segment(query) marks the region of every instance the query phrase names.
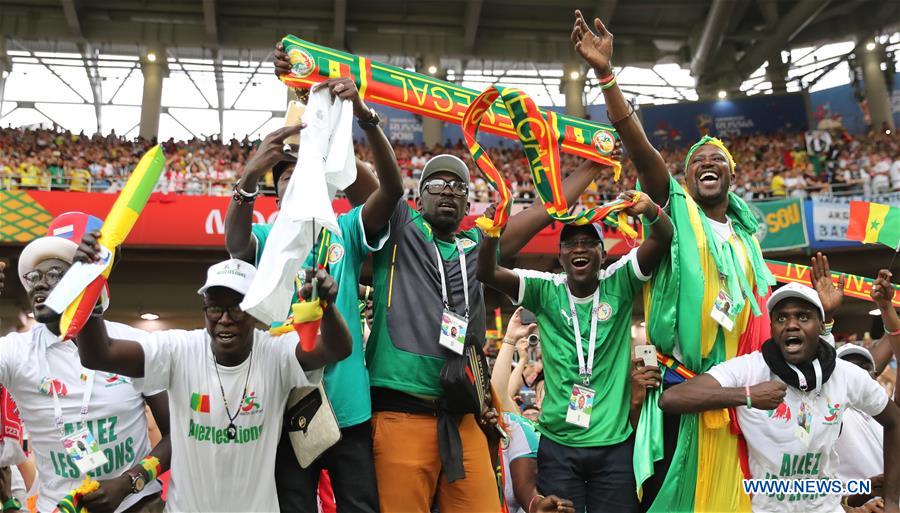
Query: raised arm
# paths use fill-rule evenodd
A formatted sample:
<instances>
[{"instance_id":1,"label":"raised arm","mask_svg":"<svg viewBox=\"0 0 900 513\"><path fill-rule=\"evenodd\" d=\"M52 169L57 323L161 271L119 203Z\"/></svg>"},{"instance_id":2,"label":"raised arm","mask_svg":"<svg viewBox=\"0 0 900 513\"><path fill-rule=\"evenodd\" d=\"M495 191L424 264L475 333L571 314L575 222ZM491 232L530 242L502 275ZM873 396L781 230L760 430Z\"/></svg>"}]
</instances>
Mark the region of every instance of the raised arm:
<instances>
[{"instance_id":1,"label":"raised arm","mask_svg":"<svg viewBox=\"0 0 900 513\"><path fill-rule=\"evenodd\" d=\"M552 219L538 199L532 205L519 213L510 217L501 238L500 251L501 257L506 258L516 254L542 229L549 225ZM562 181L563 194L569 204L574 204L589 184L605 167L592 161L586 160Z\"/></svg>"},{"instance_id":2,"label":"raised arm","mask_svg":"<svg viewBox=\"0 0 900 513\"><path fill-rule=\"evenodd\" d=\"M338 283L323 269L319 269L315 275L319 295L326 303L321 323L321 329L314 349L309 352L303 352L301 344L297 344L296 356L304 371L314 370L347 358L352 353L352 339L346 323L334 304L338 290ZM308 271L307 279L299 294L305 299L309 299L312 292L312 272Z\"/></svg>"},{"instance_id":3,"label":"raised arm","mask_svg":"<svg viewBox=\"0 0 900 513\"><path fill-rule=\"evenodd\" d=\"M639 180L643 188L657 204L667 204L669 191L669 174L664 161L660 154L650 143L631 105L627 102L618 86L614 84L603 90L605 102L610 120L616 129L636 167ZM576 51L594 70L597 78L602 80L612 75L611 59L613 51L613 35L608 31L599 18L595 19L596 35L590 28L579 10L576 10L576 17L571 36Z\"/></svg>"},{"instance_id":4,"label":"raised arm","mask_svg":"<svg viewBox=\"0 0 900 513\"><path fill-rule=\"evenodd\" d=\"M665 390L659 401L659 407L669 413L681 414L736 407L747 404L745 387L722 387L717 380L709 374L705 373ZM786 386L783 382L767 381L750 387L751 403L754 408L767 410L776 408L784 399L786 391Z\"/></svg>"},{"instance_id":5,"label":"raised arm","mask_svg":"<svg viewBox=\"0 0 900 513\"><path fill-rule=\"evenodd\" d=\"M501 394L500 403L503 408L509 411L517 411L517 407L510 393L508 393L511 373L512 373L512 359L520 342L526 339L529 335L537 332L537 324L531 324L523 327L521 320L522 307L519 307L514 313L509 322L491 374L491 384L494 391ZM524 366L525 362L520 358L520 365Z\"/></svg>"},{"instance_id":6,"label":"raised arm","mask_svg":"<svg viewBox=\"0 0 900 513\"><path fill-rule=\"evenodd\" d=\"M895 292L891 282L892 274L888 269L881 269L872 286L871 296L881 312L885 334L871 350L876 362L876 375L880 374L891 358L893 353L900 361L900 319L892 302ZM900 393L895 392L894 399L900 405Z\"/></svg>"},{"instance_id":7,"label":"raised arm","mask_svg":"<svg viewBox=\"0 0 900 513\"><path fill-rule=\"evenodd\" d=\"M363 101L353 80L349 77L342 77L327 80L315 86L315 89L328 87L334 95L343 100L352 101L354 114L365 132L373 156L377 177L376 188L367 196L361 214L363 224L367 240L373 240L385 229L396 206L403 193L403 189L399 166L389 141L377 123L378 117ZM353 191L354 195L361 196L366 183L371 184L371 180L364 176L361 184ZM357 162L357 170L361 166Z\"/></svg>"},{"instance_id":8,"label":"raised arm","mask_svg":"<svg viewBox=\"0 0 900 513\"><path fill-rule=\"evenodd\" d=\"M283 150L284 140L291 135L297 134L305 125L282 127L268 134L245 166L243 173L236 186L239 190L251 194L259 190L258 185L259 179L281 161L285 160L286 156ZM255 265L256 247L255 241L251 235L251 229L253 221L253 201L244 200L239 203L232 197L225 217L225 229L226 249L231 256Z\"/></svg>"},{"instance_id":9,"label":"raised arm","mask_svg":"<svg viewBox=\"0 0 900 513\"><path fill-rule=\"evenodd\" d=\"M92 315L88 320L76 338L78 346L81 363L86 368L125 375L129 377L140 378L144 376L144 352L142 347L138 342L131 340L112 339L109 335L101 315ZM99 261L100 247L98 240L100 235L100 231L92 231L85 234L74 258L74 262L90 263Z\"/></svg>"},{"instance_id":10,"label":"raised arm","mask_svg":"<svg viewBox=\"0 0 900 513\"><path fill-rule=\"evenodd\" d=\"M477 274L478 280L484 284L506 295L515 301L518 299L520 279L516 273L511 270L499 265L497 257L497 247L502 238L485 237L479 250ZM490 207L489 211L494 208Z\"/></svg>"},{"instance_id":11,"label":"raised arm","mask_svg":"<svg viewBox=\"0 0 900 513\"><path fill-rule=\"evenodd\" d=\"M644 241L638 249L636 255L639 266L643 272L649 272L655 269L663 258L670 250L674 228L667 214L646 194L635 191L627 191L619 197L623 199L629 199L639 193L638 203L625 210L626 214L636 217L642 215L650 222L646 226Z\"/></svg>"}]
</instances>

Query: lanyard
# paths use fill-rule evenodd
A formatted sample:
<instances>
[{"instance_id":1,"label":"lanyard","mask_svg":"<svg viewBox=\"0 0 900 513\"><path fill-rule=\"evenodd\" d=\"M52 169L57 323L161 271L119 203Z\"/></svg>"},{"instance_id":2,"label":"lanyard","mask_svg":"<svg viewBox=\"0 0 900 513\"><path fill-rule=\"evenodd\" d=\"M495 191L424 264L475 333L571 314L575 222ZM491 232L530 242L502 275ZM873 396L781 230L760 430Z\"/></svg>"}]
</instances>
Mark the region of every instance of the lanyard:
<instances>
[{"instance_id":1,"label":"lanyard","mask_svg":"<svg viewBox=\"0 0 900 513\"><path fill-rule=\"evenodd\" d=\"M464 252L460 244L459 239L455 239L455 242L459 257L461 271L463 283L463 288L465 304L465 319L469 320L469 303L468 282L466 260ZM452 310L449 305L445 273L443 264L443 260L438 247L436 243L432 241L434 247L436 251L438 272L440 276L442 293L442 300L446 310Z\"/></svg>"},{"instance_id":2,"label":"lanyard","mask_svg":"<svg viewBox=\"0 0 900 513\"><path fill-rule=\"evenodd\" d=\"M47 377L50 381L50 388L54 409L54 422L61 436L65 437L63 414L61 405L56 388L55 382L46 353L46 347L40 337L40 329L36 329L33 333L33 343L38 344L41 349L42 355ZM89 409L89 404L92 394L94 384L95 370L83 369L85 378L85 388L80 409L79 425L86 426L85 422Z\"/></svg>"},{"instance_id":3,"label":"lanyard","mask_svg":"<svg viewBox=\"0 0 900 513\"><path fill-rule=\"evenodd\" d=\"M816 380L815 387L812 389L821 391L820 387L822 386L822 375L823 375L820 363L818 359L814 359L812 363ZM799 387L801 391L808 391L808 384L804 375L795 365L788 363L788 366L792 368L797 375L799 380Z\"/></svg>"},{"instance_id":4,"label":"lanyard","mask_svg":"<svg viewBox=\"0 0 900 513\"><path fill-rule=\"evenodd\" d=\"M593 296L591 312L591 321L590 336L587 363L585 360L582 343L580 326L573 296L567 285L566 289L568 297L572 321L574 329L575 339L579 368L579 373L585 386L589 386L593 368L597 327L597 311L599 300L599 284Z\"/></svg>"}]
</instances>

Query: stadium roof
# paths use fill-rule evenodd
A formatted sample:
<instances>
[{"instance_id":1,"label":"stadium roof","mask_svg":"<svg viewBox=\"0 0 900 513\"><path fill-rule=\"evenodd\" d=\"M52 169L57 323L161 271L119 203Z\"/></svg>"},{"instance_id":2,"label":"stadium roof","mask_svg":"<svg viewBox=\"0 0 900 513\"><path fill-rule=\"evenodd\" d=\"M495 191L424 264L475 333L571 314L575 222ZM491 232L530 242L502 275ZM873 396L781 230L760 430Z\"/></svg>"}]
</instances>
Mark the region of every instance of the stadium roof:
<instances>
[{"instance_id":1,"label":"stadium roof","mask_svg":"<svg viewBox=\"0 0 900 513\"><path fill-rule=\"evenodd\" d=\"M563 0L261 0L0 0L0 34L14 39L48 43L45 51L61 50L60 42L99 46L104 53L163 45L181 49L198 49L198 58L218 49L222 58L239 58L242 50L269 51L273 42L289 32L309 40L355 53L421 58L427 54L460 59L497 59L561 64L574 58L569 38L574 8L603 18L617 38L615 64L648 66L667 61L689 67L699 83L740 83L781 50L851 36L862 39L900 24L900 2L879 0L755 0L597 0L580 2Z\"/></svg>"}]
</instances>

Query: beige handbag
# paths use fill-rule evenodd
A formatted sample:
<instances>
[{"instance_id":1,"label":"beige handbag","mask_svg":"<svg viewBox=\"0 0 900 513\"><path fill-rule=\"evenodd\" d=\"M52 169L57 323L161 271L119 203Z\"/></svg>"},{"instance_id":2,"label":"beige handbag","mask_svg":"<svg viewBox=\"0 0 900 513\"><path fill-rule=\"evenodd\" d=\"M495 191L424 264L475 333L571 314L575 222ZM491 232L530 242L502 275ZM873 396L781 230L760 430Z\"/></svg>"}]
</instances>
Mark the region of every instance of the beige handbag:
<instances>
[{"instance_id":1,"label":"beige handbag","mask_svg":"<svg viewBox=\"0 0 900 513\"><path fill-rule=\"evenodd\" d=\"M316 387L295 388L290 393L286 407L284 421L284 429L288 430L293 450L298 462L303 469L307 468L328 449L341 440L341 432L335 415L324 389L321 384Z\"/></svg>"}]
</instances>

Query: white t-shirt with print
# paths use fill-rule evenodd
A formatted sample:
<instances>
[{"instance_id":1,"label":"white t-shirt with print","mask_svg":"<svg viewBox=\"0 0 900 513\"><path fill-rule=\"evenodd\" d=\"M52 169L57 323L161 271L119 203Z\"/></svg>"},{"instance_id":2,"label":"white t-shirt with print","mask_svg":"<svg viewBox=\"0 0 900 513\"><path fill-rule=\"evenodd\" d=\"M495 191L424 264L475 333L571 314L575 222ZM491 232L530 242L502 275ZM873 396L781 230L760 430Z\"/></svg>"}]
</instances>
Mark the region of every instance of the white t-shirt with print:
<instances>
[{"instance_id":1,"label":"white t-shirt with print","mask_svg":"<svg viewBox=\"0 0 900 513\"><path fill-rule=\"evenodd\" d=\"M274 480L275 453L281 433L284 411L289 392L296 387L315 386L321 379L321 370L305 373L296 358L295 352L299 339L296 332L277 337L255 329L252 356L236 367L216 366L210 347L210 336L205 329L191 331L175 330L158 331L149 335L143 345L145 357L145 387L167 389L169 393L170 423L172 446L172 470L165 511L177 512L206 511L279 512ZM236 440L227 440L226 432L229 422L216 372L217 368L232 417L240 409L234 422L238 432ZM246 381L247 399L241 398Z\"/></svg>"},{"instance_id":2,"label":"white t-shirt with print","mask_svg":"<svg viewBox=\"0 0 900 513\"><path fill-rule=\"evenodd\" d=\"M883 445L883 427L869 415L852 408L844 411L843 420L843 426L835 447L839 460L836 470L837 478L842 480L857 479L868 479L884 472Z\"/></svg>"},{"instance_id":3,"label":"white t-shirt with print","mask_svg":"<svg viewBox=\"0 0 900 513\"><path fill-rule=\"evenodd\" d=\"M54 419L54 409L50 386L55 381L66 433L79 429L80 411L86 383L82 377L86 373L80 362L77 346L71 341L62 342L42 324L36 324L32 330L22 333L12 333L0 339L0 383L7 387L18 406L20 416L28 431L40 477L38 511L52 511L60 499L80 485L84 478L63 447ZM108 463L93 472L95 478L101 481L117 477L135 465L151 451L150 447L141 381L110 373L97 371L94 376L94 383L85 423L108 459ZM105 322L110 337L131 340L140 340L147 336L145 332L119 323ZM158 481L147 485L140 495L127 496L117 511L124 511L142 497L162 491Z\"/></svg>"},{"instance_id":4,"label":"white t-shirt with print","mask_svg":"<svg viewBox=\"0 0 900 513\"><path fill-rule=\"evenodd\" d=\"M838 358L834 371L820 391L804 392L788 386L784 402L777 409L768 411L743 407L735 408L742 431L748 446L750 470L754 479L836 479L838 459L835 448L845 411L851 407L873 416L880 414L887 405L888 399L878 383L860 368ZM759 351L731 359L712 368L707 372L724 387L743 387L780 379L771 372L761 352ZM843 512L840 495L826 495L809 497L755 494L752 498L752 511L838 513ZM796 433L803 426L809 426L808 447Z\"/></svg>"}]
</instances>

